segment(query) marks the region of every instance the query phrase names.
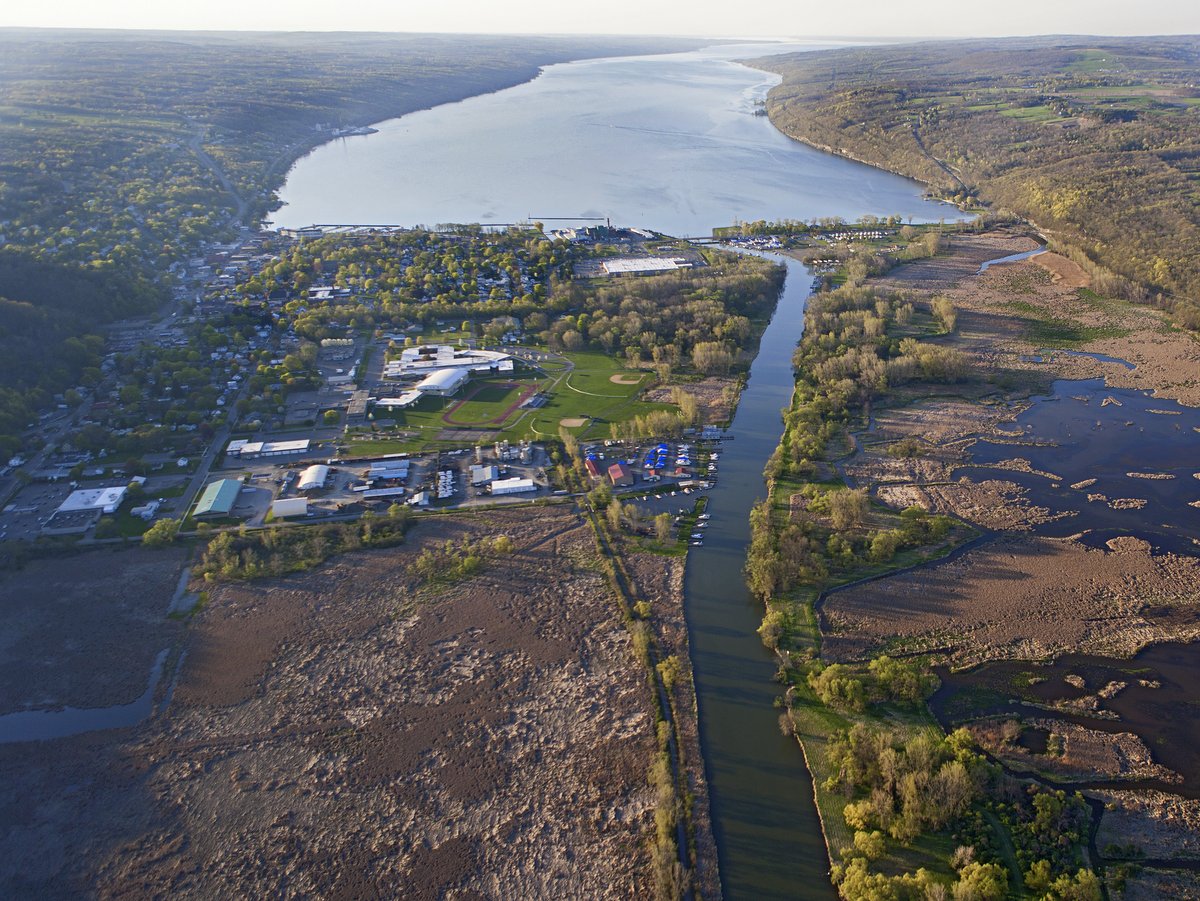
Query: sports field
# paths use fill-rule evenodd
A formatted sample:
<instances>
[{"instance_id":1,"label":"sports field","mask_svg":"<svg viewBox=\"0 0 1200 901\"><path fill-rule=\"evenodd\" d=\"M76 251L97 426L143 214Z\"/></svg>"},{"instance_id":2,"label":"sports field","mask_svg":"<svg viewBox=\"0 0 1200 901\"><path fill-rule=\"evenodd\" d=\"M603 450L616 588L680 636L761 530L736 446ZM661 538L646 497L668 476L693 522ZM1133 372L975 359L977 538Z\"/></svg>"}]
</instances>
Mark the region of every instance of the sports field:
<instances>
[{"instance_id":1,"label":"sports field","mask_svg":"<svg viewBox=\"0 0 1200 901\"><path fill-rule=\"evenodd\" d=\"M473 380L458 398L424 397L411 409L377 413L374 423L381 433L371 440L350 442L346 453L356 456L399 451L414 452L441 446L461 446L465 441L448 442L445 437L448 432L476 429L482 441L557 438L561 426L584 438L601 438L609 436L609 425L656 409L674 409L670 404L642 402L637 397L656 381L653 372L630 369L621 361L596 350L558 354L538 364L544 374L519 376L505 375ZM547 398L542 406L532 407L521 406L539 392Z\"/></svg>"}]
</instances>

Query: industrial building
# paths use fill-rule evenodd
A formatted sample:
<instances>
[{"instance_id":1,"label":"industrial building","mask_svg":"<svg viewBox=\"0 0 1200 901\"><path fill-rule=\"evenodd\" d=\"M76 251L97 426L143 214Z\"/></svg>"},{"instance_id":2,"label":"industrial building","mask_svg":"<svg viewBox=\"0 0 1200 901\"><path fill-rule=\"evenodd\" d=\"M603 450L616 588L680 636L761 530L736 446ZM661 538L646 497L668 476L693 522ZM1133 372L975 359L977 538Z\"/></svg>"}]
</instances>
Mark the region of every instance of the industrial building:
<instances>
[{"instance_id":1,"label":"industrial building","mask_svg":"<svg viewBox=\"0 0 1200 901\"><path fill-rule=\"evenodd\" d=\"M324 464L315 464L306 468L300 476L297 486L297 491L304 492L323 489L328 481L329 473L329 466Z\"/></svg>"},{"instance_id":2,"label":"industrial building","mask_svg":"<svg viewBox=\"0 0 1200 901\"><path fill-rule=\"evenodd\" d=\"M58 508L56 513L90 512L108 514L115 514L123 501L127 491L126 485L101 488L76 490L71 493Z\"/></svg>"},{"instance_id":3,"label":"industrial building","mask_svg":"<svg viewBox=\"0 0 1200 901\"><path fill-rule=\"evenodd\" d=\"M470 478L472 487L479 487L487 484L499 478L499 470L497 466L493 465L471 465L470 470Z\"/></svg>"},{"instance_id":4,"label":"industrial building","mask_svg":"<svg viewBox=\"0 0 1200 901\"><path fill-rule=\"evenodd\" d=\"M230 442L227 448L227 454L246 459L306 453L310 450L310 440L251 442L244 439L239 439Z\"/></svg>"},{"instance_id":5,"label":"industrial building","mask_svg":"<svg viewBox=\"0 0 1200 901\"><path fill-rule=\"evenodd\" d=\"M221 479L207 485L201 494L193 513L193 518L202 518L212 516L228 516L231 512L242 487L242 481L235 479Z\"/></svg>"},{"instance_id":6,"label":"industrial building","mask_svg":"<svg viewBox=\"0 0 1200 901\"><path fill-rule=\"evenodd\" d=\"M277 499L272 503L271 512L273 518L278 519L300 516L306 516L308 512L308 498L285 498Z\"/></svg>"},{"instance_id":7,"label":"industrial building","mask_svg":"<svg viewBox=\"0 0 1200 901\"><path fill-rule=\"evenodd\" d=\"M650 274L693 268L694 264L691 260L680 258L652 257L639 257L637 258L620 258L605 260L602 264L603 271L609 275L627 275Z\"/></svg>"},{"instance_id":8,"label":"industrial building","mask_svg":"<svg viewBox=\"0 0 1200 901\"><path fill-rule=\"evenodd\" d=\"M537 490L537 486L532 479L522 478L508 478L510 479L496 480L491 483L491 492L493 496L498 496L528 492Z\"/></svg>"}]
</instances>

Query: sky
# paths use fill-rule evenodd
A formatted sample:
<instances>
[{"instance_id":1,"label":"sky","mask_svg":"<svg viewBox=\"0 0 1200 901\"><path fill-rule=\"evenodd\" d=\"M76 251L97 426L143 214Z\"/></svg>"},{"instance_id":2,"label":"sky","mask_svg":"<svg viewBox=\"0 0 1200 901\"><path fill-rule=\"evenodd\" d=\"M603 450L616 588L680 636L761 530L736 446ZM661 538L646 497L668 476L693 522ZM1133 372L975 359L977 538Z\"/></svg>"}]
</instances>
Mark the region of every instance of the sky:
<instances>
[{"instance_id":1,"label":"sky","mask_svg":"<svg viewBox=\"0 0 1200 901\"><path fill-rule=\"evenodd\" d=\"M366 31L583 34L668 34L722 37L940 37L1051 34L1086 34L1107 35L1200 33L1200 3L1192 0L1012 0L1001 3L976 3L969 0L742 0L391 0L356 0L336 4L323 0L42 0L0 4L0 26L231 30Z\"/></svg>"}]
</instances>

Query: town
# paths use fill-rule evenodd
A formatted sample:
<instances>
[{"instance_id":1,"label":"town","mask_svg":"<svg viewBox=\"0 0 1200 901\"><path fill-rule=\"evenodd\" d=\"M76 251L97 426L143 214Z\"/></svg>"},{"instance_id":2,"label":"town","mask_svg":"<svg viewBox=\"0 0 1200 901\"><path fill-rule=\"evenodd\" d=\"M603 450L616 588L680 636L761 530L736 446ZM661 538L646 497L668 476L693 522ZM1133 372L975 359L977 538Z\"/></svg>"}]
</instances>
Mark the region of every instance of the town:
<instances>
[{"instance_id":1,"label":"town","mask_svg":"<svg viewBox=\"0 0 1200 901\"><path fill-rule=\"evenodd\" d=\"M559 433L600 440L584 458L589 481L649 497L703 489L717 476L708 452L668 451L662 439L685 436L711 449L724 432L691 409L686 422L657 416L676 405L644 397L663 377L660 354L627 352L625 360L587 348L576 328L584 323L553 294L555 284L703 269L708 263L697 249L646 230L600 226L544 232L538 226L498 228L461 227L446 232L344 228L256 233L190 260L170 309L158 317L117 323L109 332L102 362L87 383L65 393L28 435L28 455L17 454L0 472L0 540L122 541L161 529L191 531L352 518L400 504L422 509L552 500L567 495ZM648 416L663 433L635 435L622 425Z\"/></svg>"}]
</instances>

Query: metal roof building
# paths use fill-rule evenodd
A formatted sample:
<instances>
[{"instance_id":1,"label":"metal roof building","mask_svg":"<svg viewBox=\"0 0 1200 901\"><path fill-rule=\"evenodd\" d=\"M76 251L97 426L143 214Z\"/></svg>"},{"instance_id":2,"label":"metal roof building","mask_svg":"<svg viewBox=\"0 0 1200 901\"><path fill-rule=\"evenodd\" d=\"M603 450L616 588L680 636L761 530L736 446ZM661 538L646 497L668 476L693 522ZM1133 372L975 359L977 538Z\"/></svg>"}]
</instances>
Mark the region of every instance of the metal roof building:
<instances>
[{"instance_id":1,"label":"metal roof building","mask_svg":"<svg viewBox=\"0 0 1200 901\"><path fill-rule=\"evenodd\" d=\"M433 371L428 375L416 386L415 390L424 394L431 394L445 396L455 393L461 386L467 382L470 376L469 370L461 368L447 368Z\"/></svg>"},{"instance_id":2,"label":"metal roof building","mask_svg":"<svg viewBox=\"0 0 1200 901\"><path fill-rule=\"evenodd\" d=\"M308 498L283 498L274 501L271 508L272 516L277 519L306 515L308 511Z\"/></svg>"},{"instance_id":3,"label":"metal roof building","mask_svg":"<svg viewBox=\"0 0 1200 901\"><path fill-rule=\"evenodd\" d=\"M329 472L329 466L324 464L315 464L306 468L299 478L297 490L303 492L323 488L328 480Z\"/></svg>"},{"instance_id":4,"label":"metal roof building","mask_svg":"<svg viewBox=\"0 0 1200 901\"><path fill-rule=\"evenodd\" d=\"M207 485L203 491L193 513L193 517L198 518L209 516L224 516L230 513L242 487L242 481L234 479L221 479Z\"/></svg>"}]
</instances>

